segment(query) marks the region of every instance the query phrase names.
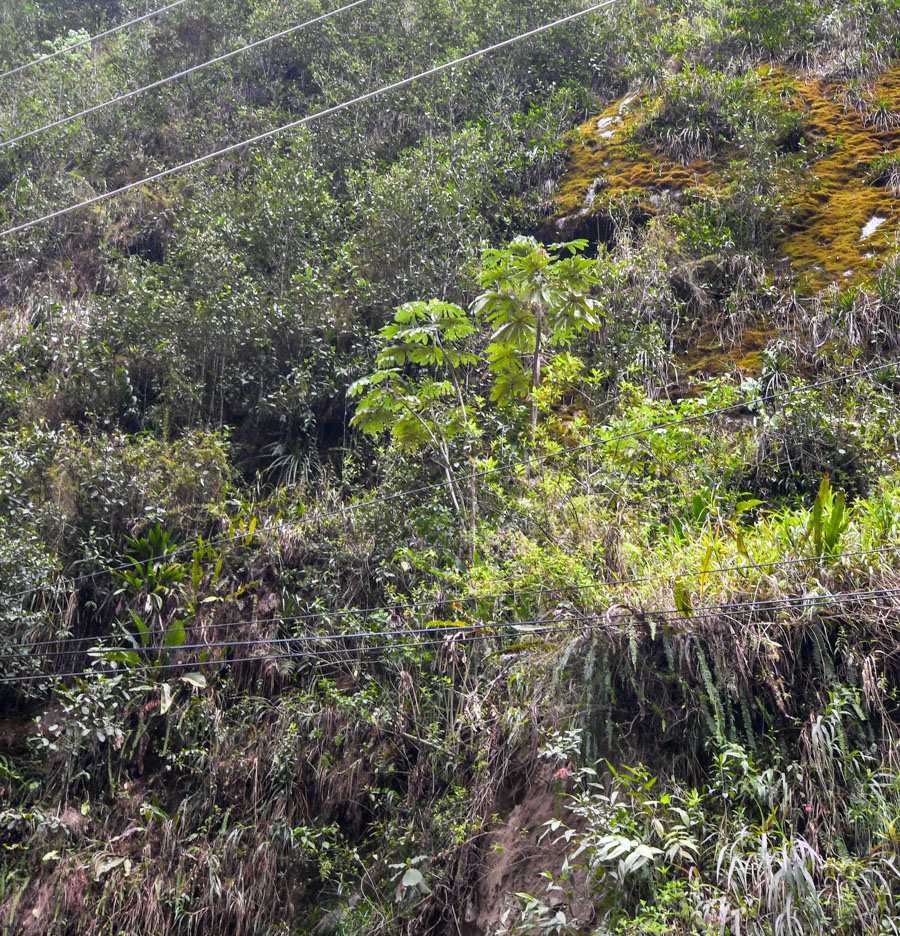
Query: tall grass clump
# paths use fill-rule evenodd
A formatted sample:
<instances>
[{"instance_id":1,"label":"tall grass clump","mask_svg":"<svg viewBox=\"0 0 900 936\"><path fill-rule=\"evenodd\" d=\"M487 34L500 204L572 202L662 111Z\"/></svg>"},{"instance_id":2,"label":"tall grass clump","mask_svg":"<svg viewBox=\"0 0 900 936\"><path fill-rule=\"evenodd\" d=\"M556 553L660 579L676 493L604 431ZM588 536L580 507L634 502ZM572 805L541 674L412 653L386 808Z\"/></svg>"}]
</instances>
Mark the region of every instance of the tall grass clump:
<instances>
[{"instance_id":1,"label":"tall grass clump","mask_svg":"<svg viewBox=\"0 0 900 936\"><path fill-rule=\"evenodd\" d=\"M638 132L641 137L660 147L673 158L687 165L697 158L708 158L720 152L727 146L745 141L768 142L775 146L787 146L799 130L801 120L799 112L784 107L783 103L762 88L759 78L753 74L733 77L697 65L683 70L666 81Z\"/></svg>"}]
</instances>

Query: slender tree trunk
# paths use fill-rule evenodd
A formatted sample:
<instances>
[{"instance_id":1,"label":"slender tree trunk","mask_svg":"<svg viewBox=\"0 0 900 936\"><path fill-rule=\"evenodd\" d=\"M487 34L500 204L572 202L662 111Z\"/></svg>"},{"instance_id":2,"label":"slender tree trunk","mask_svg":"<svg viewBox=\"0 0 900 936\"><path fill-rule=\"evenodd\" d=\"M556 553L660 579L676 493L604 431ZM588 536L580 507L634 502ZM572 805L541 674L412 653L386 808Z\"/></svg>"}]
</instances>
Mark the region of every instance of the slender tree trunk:
<instances>
[{"instance_id":1,"label":"slender tree trunk","mask_svg":"<svg viewBox=\"0 0 900 936\"><path fill-rule=\"evenodd\" d=\"M470 503L469 514L471 549L471 561L474 566L475 558L476 544L477 504L477 490L475 474L476 474L475 467L476 463L474 457L470 455Z\"/></svg>"},{"instance_id":2,"label":"slender tree trunk","mask_svg":"<svg viewBox=\"0 0 900 936\"><path fill-rule=\"evenodd\" d=\"M542 326L542 309L539 303L535 308L535 348L532 365L531 398L530 418L531 426L531 437L533 442L535 437L538 415L537 402L535 396L536 392L540 385L541 379Z\"/></svg>"},{"instance_id":3,"label":"slender tree trunk","mask_svg":"<svg viewBox=\"0 0 900 936\"><path fill-rule=\"evenodd\" d=\"M439 454L453 505L456 512L462 519L464 534L465 532L466 510L464 505L458 497L456 492L457 482L453 473L449 447L437 420L433 420L439 436L435 435L425 420L409 406L405 406L406 411L419 421L431 439L435 451Z\"/></svg>"},{"instance_id":4,"label":"slender tree trunk","mask_svg":"<svg viewBox=\"0 0 900 936\"><path fill-rule=\"evenodd\" d=\"M448 486L454 506L461 519L463 533L465 536L466 514L466 506L463 497L463 491L459 490L459 496L457 496L457 487L458 483L453 472L451 457L448 443L438 424L437 427L440 438L440 449L445 468L445 475L448 482Z\"/></svg>"}]
</instances>

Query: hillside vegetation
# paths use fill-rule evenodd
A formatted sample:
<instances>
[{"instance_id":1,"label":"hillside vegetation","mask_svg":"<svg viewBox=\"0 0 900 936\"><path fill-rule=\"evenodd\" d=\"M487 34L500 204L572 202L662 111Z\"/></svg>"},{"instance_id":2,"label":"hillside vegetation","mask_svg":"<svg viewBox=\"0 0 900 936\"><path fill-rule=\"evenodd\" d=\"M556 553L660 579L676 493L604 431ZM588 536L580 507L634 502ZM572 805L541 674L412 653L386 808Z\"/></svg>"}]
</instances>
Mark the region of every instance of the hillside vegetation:
<instances>
[{"instance_id":1,"label":"hillside vegetation","mask_svg":"<svg viewBox=\"0 0 900 936\"><path fill-rule=\"evenodd\" d=\"M900 1L708 0L657 6L625 1L216 159L7 235L5 231L548 23L582 7L539 0L372 0L74 121L64 118L336 9L311 0L188 0L170 11L0 79L0 933L11 936L375 936L900 933L900 374ZM9 0L0 7L0 74L147 12L137 0Z\"/></svg>"}]
</instances>

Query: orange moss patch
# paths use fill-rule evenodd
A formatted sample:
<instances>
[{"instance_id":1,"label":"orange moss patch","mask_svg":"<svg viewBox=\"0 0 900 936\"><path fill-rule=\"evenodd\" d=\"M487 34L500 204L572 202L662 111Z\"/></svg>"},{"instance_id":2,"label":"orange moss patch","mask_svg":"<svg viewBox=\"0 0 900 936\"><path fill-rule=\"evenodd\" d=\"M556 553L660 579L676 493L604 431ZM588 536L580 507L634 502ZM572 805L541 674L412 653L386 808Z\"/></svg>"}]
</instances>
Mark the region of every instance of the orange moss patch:
<instances>
[{"instance_id":1,"label":"orange moss patch","mask_svg":"<svg viewBox=\"0 0 900 936\"><path fill-rule=\"evenodd\" d=\"M708 329L702 330L698 338L680 356L680 367L682 376L687 377L709 376L725 373L738 373L744 376L759 376L762 370L762 352L775 333L769 326L744 329L738 343L729 348L723 346L719 338Z\"/></svg>"},{"instance_id":2,"label":"orange moss patch","mask_svg":"<svg viewBox=\"0 0 900 936\"><path fill-rule=\"evenodd\" d=\"M885 187L868 183L866 179L868 165L877 157L894 148L900 135L897 129L882 131L867 125L856 110L845 106L840 97L843 88L812 79L796 83L796 89L803 99L809 133L823 154L811 164L812 179L801 190L791 227L780 244L811 287L819 287L836 279L852 278L871 271L891 247L900 217L900 201ZM900 110L900 66L895 66L878 80L874 93L888 100L893 108ZM870 237L862 238L866 224L875 217L886 219Z\"/></svg>"},{"instance_id":3,"label":"orange moss patch","mask_svg":"<svg viewBox=\"0 0 900 936\"><path fill-rule=\"evenodd\" d=\"M763 77L763 82L794 92L794 106L804 108L807 146L810 157L810 176L799 180L791 224L777 244L787 256L800 284L819 289L831 281L849 279L873 271L894 240L900 220L900 199L886 187L867 182L867 166L878 156L895 149L900 139L900 127L882 131L867 125L859 113L840 99L845 88L771 69ZM558 231L572 227L574 222L595 214L612 196L635 192L644 211L651 215L659 208L659 195L707 186L724 187L728 182L726 167L729 151L712 160L698 159L687 167L635 140L632 132L640 105L638 95L630 95L580 126L571 136L569 166L556 191L558 210L548 223ZM873 93L900 112L900 64L880 76ZM876 217L885 219L869 237L862 237L866 224Z\"/></svg>"},{"instance_id":4,"label":"orange moss patch","mask_svg":"<svg viewBox=\"0 0 900 936\"><path fill-rule=\"evenodd\" d=\"M602 114L585 122L571 134L568 169L558 185L555 196L559 209L552 220L563 220L574 215L588 214L594 206L592 198L597 180L596 199L605 193L679 191L698 184L699 178L708 172L709 164L702 159L686 167L632 139L631 131L636 120L632 107L640 106L638 95L629 95L615 103Z\"/></svg>"}]
</instances>

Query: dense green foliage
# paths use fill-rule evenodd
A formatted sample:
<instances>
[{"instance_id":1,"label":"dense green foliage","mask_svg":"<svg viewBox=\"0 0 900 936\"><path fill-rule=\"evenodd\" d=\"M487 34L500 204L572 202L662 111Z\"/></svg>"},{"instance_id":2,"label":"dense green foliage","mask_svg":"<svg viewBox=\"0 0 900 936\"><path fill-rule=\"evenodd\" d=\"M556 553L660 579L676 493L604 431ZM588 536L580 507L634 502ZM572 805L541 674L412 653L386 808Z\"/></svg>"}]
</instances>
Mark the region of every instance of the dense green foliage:
<instances>
[{"instance_id":1,"label":"dense green foliage","mask_svg":"<svg viewBox=\"0 0 900 936\"><path fill-rule=\"evenodd\" d=\"M811 3L701 0L664 6L621 4L242 151L0 240L0 934L415 934L888 933L900 929L900 802L897 631L900 512L897 375L892 368L831 380L893 360L900 345L900 252L817 291L783 265L778 237L804 223L790 199L841 141L817 138L789 85L762 81L757 65L813 69L885 139L885 153L862 166L869 185L896 192L895 112L871 84L900 52L898 0ZM311 28L0 151L0 227L12 226L545 23L577 7L523 0L370 2ZM0 141L323 13L314 1L192 0L165 15L0 82ZM548 222L582 122L629 91L643 104L624 145L636 160L647 146L687 170L697 158L715 159L716 184L610 194L599 176L571 215ZM146 10L135 0L11 0L0 7L0 72Z\"/></svg>"}]
</instances>

